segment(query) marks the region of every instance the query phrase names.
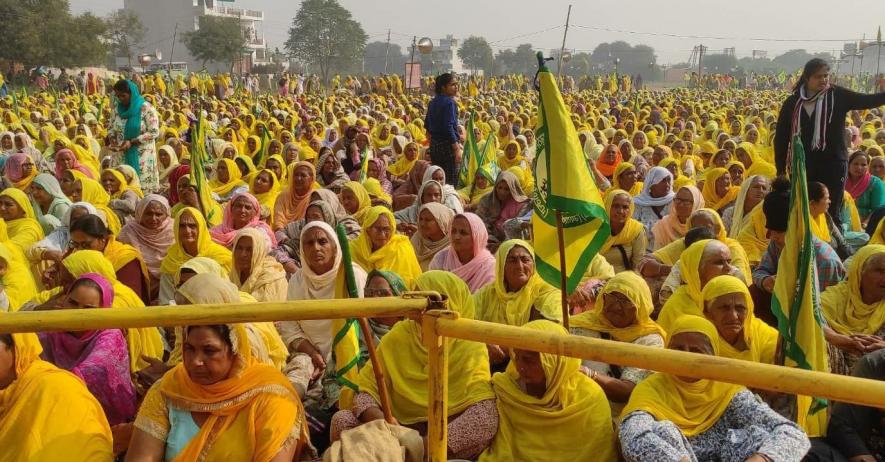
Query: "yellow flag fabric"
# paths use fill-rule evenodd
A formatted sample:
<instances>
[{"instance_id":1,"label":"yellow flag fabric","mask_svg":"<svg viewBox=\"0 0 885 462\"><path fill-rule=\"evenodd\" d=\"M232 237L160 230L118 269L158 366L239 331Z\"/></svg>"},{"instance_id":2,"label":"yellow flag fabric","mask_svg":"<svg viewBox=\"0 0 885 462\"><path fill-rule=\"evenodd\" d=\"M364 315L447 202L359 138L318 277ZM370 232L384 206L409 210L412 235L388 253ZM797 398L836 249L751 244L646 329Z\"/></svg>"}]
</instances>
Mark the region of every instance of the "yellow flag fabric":
<instances>
[{"instance_id":1,"label":"yellow flag fabric","mask_svg":"<svg viewBox=\"0 0 885 462\"><path fill-rule=\"evenodd\" d=\"M569 293L573 292L593 258L602 246L610 233L610 226L601 195L596 187L568 109L563 100L552 73L543 64L543 58L539 51L539 124L536 129L537 145L534 172L536 188L532 195L534 210L532 219L537 271L545 281ZM565 254L566 288L561 287L560 255L557 228L557 211L561 213Z\"/></svg>"},{"instance_id":2,"label":"yellow flag fabric","mask_svg":"<svg viewBox=\"0 0 885 462\"><path fill-rule=\"evenodd\" d=\"M797 134L793 139L790 209L784 249L779 257L778 272L771 307L778 320L778 329L782 338L785 366L824 372L829 372L827 349L822 327L823 323L817 281L807 187L805 153L800 139ZM827 419L826 402L821 399L804 396L797 396L797 422L811 438L825 435Z\"/></svg>"}]
</instances>

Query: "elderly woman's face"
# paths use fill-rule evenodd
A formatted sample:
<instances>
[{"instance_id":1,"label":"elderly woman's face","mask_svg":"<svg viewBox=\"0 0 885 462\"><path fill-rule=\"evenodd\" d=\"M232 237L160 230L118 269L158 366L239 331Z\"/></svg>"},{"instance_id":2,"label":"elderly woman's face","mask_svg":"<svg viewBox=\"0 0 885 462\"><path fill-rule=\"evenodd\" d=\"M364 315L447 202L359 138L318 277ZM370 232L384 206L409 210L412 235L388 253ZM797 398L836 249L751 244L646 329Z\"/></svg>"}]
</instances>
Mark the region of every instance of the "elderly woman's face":
<instances>
[{"instance_id":1,"label":"elderly woman's face","mask_svg":"<svg viewBox=\"0 0 885 462\"><path fill-rule=\"evenodd\" d=\"M380 249L390 241L394 232L394 225L386 215L382 215L370 226L366 230L372 244L373 251Z\"/></svg>"},{"instance_id":2,"label":"elderly woman's face","mask_svg":"<svg viewBox=\"0 0 885 462\"><path fill-rule=\"evenodd\" d=\"M535 265L531 253L526 249L518 245L513 247L507 255L504 266L504 281L506 289L511 292L516 292L523 288L528 282L535 272Z\"/></svg>"},{"instance_id":3,"label":"elderly woman's face","mask_svg":"<svg viewBox=\"0 0 885 462\"><path fill-rule=\"evenodd\" d=\"M168 217L165 207L158 202L152 200L145 208L140 221L140 224L146 228L151 230L155 230L159 229Z\"/></svg>"},{"instance_id":4,"label":"elderly woman's face","mask_svg":"<svg viewBox=\"0 0 885 462\"><path fill-rule=\"evenodd\" d=\"M618 292L611 292L603 295L603 315L615 328L625 328L633 325L636 321L637 310L635 304L625 295Z\"/></svg>"},{"instance_id":5,"label":"elderly woman's face","mask_svg":"<svg viewBox=\"0 0 885 462\"><path fill-rule=\"evenodd\" d=\"M721 197L725 196L729 189L731 188L732 182L730 173L726 172L717 179L715 183L715 191L718 196Z\"/></svg>"},{"instance_id":6,"label":"elderly woman's face","mask_svg":"<svg viewBox=\"0 0 885 462\"><path fill-rule=\"evenodd\" d=\"M436 184L430 183L424 188L421 199L421 204L433 202L441 203L442 199L442 195L440 187Z\"/></svg>"},{"instance_id":7,"label":"elderly woman's face","mask_svg":"<svg viewBox=\"0 0 885 462\"><path fill-rule=\"evenodd\" d=\"M513 359L516 369L525 385L534 389L535 387L546 389L546 375L541 361L540 352L514 349Z\"/></svg>"},{"instance_id":8,"label":"elderly woman's face","mask_svg":"<svg viewBox=\"0 0 885 462\"><path fill-rule=\"evenodd\" d=\"M630 214L631 198L623 194L618 194L613 200L609 211L612 224L619 226L625 224Z\"/></svg>"},{"instance_id":9,"label":"elderly woman's face","mask_svg":"<svg viewBox=\"0 0 885 462\"><path fill-rule=\"evenodd\" d=\"M234 264L238 272L242 275L249 275L252 269L253 241L252 237L248 236L242 236L237 241L233 253Z\"/></svg>"},{"instance_id":10,"label":"elderly woman's face","mask_svg":"<svg viewBox=\"0 0 885 462\"><path fill-rule=\"evenodd\" d=\"M301 195L305 194L311 186L313 180L310 169L304 166L299 166L293 173L294 183L294 187L296 192Z\"/></svg>"},{"instance_id":11,"label":"elderly woman's face","mask_svg":"<svg viewBox=\"0 0 885 462\"><path fill-rule=\"evenodd\" d=\"M320 228L310 228L302 237L301 241L303 256L303 262L308 265L313 272L317 274L324 274L333 269L336 253L336 248L331 238L325 231Z\"/></svg>"},{"instance_id":12,"label":"elderly woman's face","mask_svg":"<svg viewBox=\"0 0 885 462\"><path fill-rule=\"evenodd\" d=\"M104 171L101 176L101 182L103 187L109 194L113 194L119 191L121 184L119 180L110 172Z\"/></svg>"},{"instance_id":13,"label":"elderly woman's face","mask_svg":"<svg viewBox=\"0 0 885 462\"><path fill-rule=\"evenodd\" d=\"M19 219L25 217L25 212L13 199L7 196L0 196L0 217L7 221Z\"/></svg>"},{"instance_id":14,"label":"elderly woman's face","mask_svg":"<svg viewBox=\"0 0 885 462\"><path fill-rule=\"evenodd\" d=\"M734 344L739 340L743 330L744 322L748 315L748 306L744 294L740 293L731 293L722 295L710 301L704 303L704 315L716 327L719 334L730 344Z\"/></svg>"},{"instance_id":15,"label":"elderly woman's face","mask_svg":"<svg viewBox=\"0 0 885 462\"><path fill-rule=\"evenodd\" d=\"M244 196L240 196L231 205L231 213L233 228L239 229L247 225L256 215L258 211L250 200Z\"/></svg>"},{"instance_id":16,"label":"elderly woman's face","mask_svg":"<svg viewBox=\"0 0 885 462\"><path fill-rule=\"evenodd\" d=\"M606 148L605 154L605 162L609 164L614 164L617 159L618 150L612 144Z\"/></svg>"},{"instance_id":17,"label":"elderly woman's face","mask_svg":"<svg viewBox=\"0 0 885 462\"><path fill-rule=\"evenodd\" d=\"M669 340L667 348L673 350L694 353L709 355L714 355L714 350L708 338L703 334L696 332L683 332L673 335ZM678 378L685 382L692 383L696 382L700 379L679 376Z\"/></svg>"},{"instance_id":18,"label":"elderly woman's face","mask_svg":"<svg viewBox=\"0 0 885 462\"><path fill-rule=\"evenodd\" d=\"M671 190L672 178L668 175L660 181L649 188L649 193L653 198L657 198L666 196Z\"/></svg>"},{"instance_id":19,"label":"elderly woman's face","mask_svg":"<svg viewBox=\"0 0 885 462\"><path fill-rule=\"evenodd\" d=\"M698 272L699 271L701 287L705 286L707 282L717 276L730 274L732 270L731 259L731 253L728 247L723 243L716 241L710 241L704 251L704 254L699 264Z\"/></svg>"},{"instance_id":20,"label":"elderly woman's face","mask_svg":"<svg viewBox=\"0 0 885 462\"><path fill-rule=\"evenodd\" d=\"M864 303L869 304L876 304L885 299L885 254L880 253L868 259L865 263L862 269L861 280L861 295Z\"/></svg>"},{"instance_id":21,"label":"elderly woman's face","mask_svg":"<svg viewBox=\"0 0 885 462\"><path fill-rule=\"evenodd\" d=\"M270 173L266 172L262 172L257 175L253 184L253 192L256 194L262 194L267 193L271 189L273 182L272 178Z\"/></svg>"},{"instance_id":22,"label":"elderly woman's face","mask_svg":"<svg viewBox=\"0 0 885 462\"><path fill-rule=\"evenodd\" d=\"M740 186L742 184L744 171L740 166L734 165L728 169L730 175L732 183L736 186Z\"/></svg>"},{"instance_id":23,"label":"elderly woman's face","mask_svg":"<svg viewBox=\"0 0 885 462\"><path fill-rule=\"evenodd\" d=\"M635 149L640 150L645 148L645 138L641 133L643 132L639 132L635 133L632 139L632 143Z\"/></svg>"}]
</instances>

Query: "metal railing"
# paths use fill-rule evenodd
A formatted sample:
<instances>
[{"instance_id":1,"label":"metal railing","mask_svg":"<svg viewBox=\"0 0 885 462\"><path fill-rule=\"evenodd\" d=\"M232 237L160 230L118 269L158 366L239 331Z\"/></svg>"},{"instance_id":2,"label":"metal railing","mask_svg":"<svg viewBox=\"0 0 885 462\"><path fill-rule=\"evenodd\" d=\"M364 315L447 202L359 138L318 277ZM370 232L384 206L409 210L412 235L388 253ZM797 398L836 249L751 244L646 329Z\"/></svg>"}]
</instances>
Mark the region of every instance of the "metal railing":
<instances>
[{"instance_id":1,"label":"metal railing","mask_svg":"<svg viewBox=\"0 0 885 462\"><path fill-rule=\"evenodd\" d=\"M663 372L680 376L718 380L776 392L807 395L885 409L885 382L656 348L615 341L543 332L517 327L459 318L456 313L447 310L435 292L408 293L401 298L381 298L276 302L244 304L171 306L132 310L64 310L0 314L0 333L50 331L77 331L94 329L194 325L267 321L409 316L420 323L429 363L428 442L430 461L447 461L447 401L448 353L445 347L445 338L456 338L507 347L544 352Z\"/></svg>"}]
</instances>

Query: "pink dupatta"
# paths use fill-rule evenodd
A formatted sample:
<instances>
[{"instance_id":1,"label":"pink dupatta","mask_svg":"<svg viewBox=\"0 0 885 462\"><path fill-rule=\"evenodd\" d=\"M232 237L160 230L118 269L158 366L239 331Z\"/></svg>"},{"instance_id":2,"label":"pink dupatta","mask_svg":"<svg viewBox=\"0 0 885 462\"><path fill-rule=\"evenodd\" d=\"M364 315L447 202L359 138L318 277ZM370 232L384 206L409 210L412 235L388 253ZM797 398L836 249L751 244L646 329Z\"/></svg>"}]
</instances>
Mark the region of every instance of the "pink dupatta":
<instances>
[{"instance_id":1,"label":"pink dupatta","mask_svg":"<svg viewBox=\"0 0 885 462\"><path fill-rule=\"evenodd\" d=\"M486 247L488 240L488 232L485 225L480 217L473 213L466 212L455 216L455 219L462 217L468 221L473 237L473 257L468 263L462 263L459 259L456 251L450 245L435 255L429 266L429 270L439 270L450 271L466 282L472 294L495 280L495 258Z\"/></svg>"}]
</instances>

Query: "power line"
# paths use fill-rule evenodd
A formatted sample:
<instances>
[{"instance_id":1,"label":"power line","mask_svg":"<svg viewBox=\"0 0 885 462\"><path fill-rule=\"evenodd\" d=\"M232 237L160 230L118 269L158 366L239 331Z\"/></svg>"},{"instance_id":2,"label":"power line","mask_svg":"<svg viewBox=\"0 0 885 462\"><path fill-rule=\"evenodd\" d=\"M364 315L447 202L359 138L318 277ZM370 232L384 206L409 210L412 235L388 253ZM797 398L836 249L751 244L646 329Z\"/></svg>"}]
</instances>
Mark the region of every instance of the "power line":
<instances>
[{"instance_id":1,"label":"power line","mask_svg":"<svg viewBox=\"0 0 885 462\"><path fill-rule=\"evenodd\" d=\"M722 40L763 41L761 42L844 42L844 43L861 41L861 38L835 39L822 39L818 38L812 39L798 39L784 38L742 37L714 36L694 35L689 35L659 32L635 31L598 26L572 25L575 27L592 30L640 35L661 36L674 38L691 39Z\"/></svg>"}]
</instances>

